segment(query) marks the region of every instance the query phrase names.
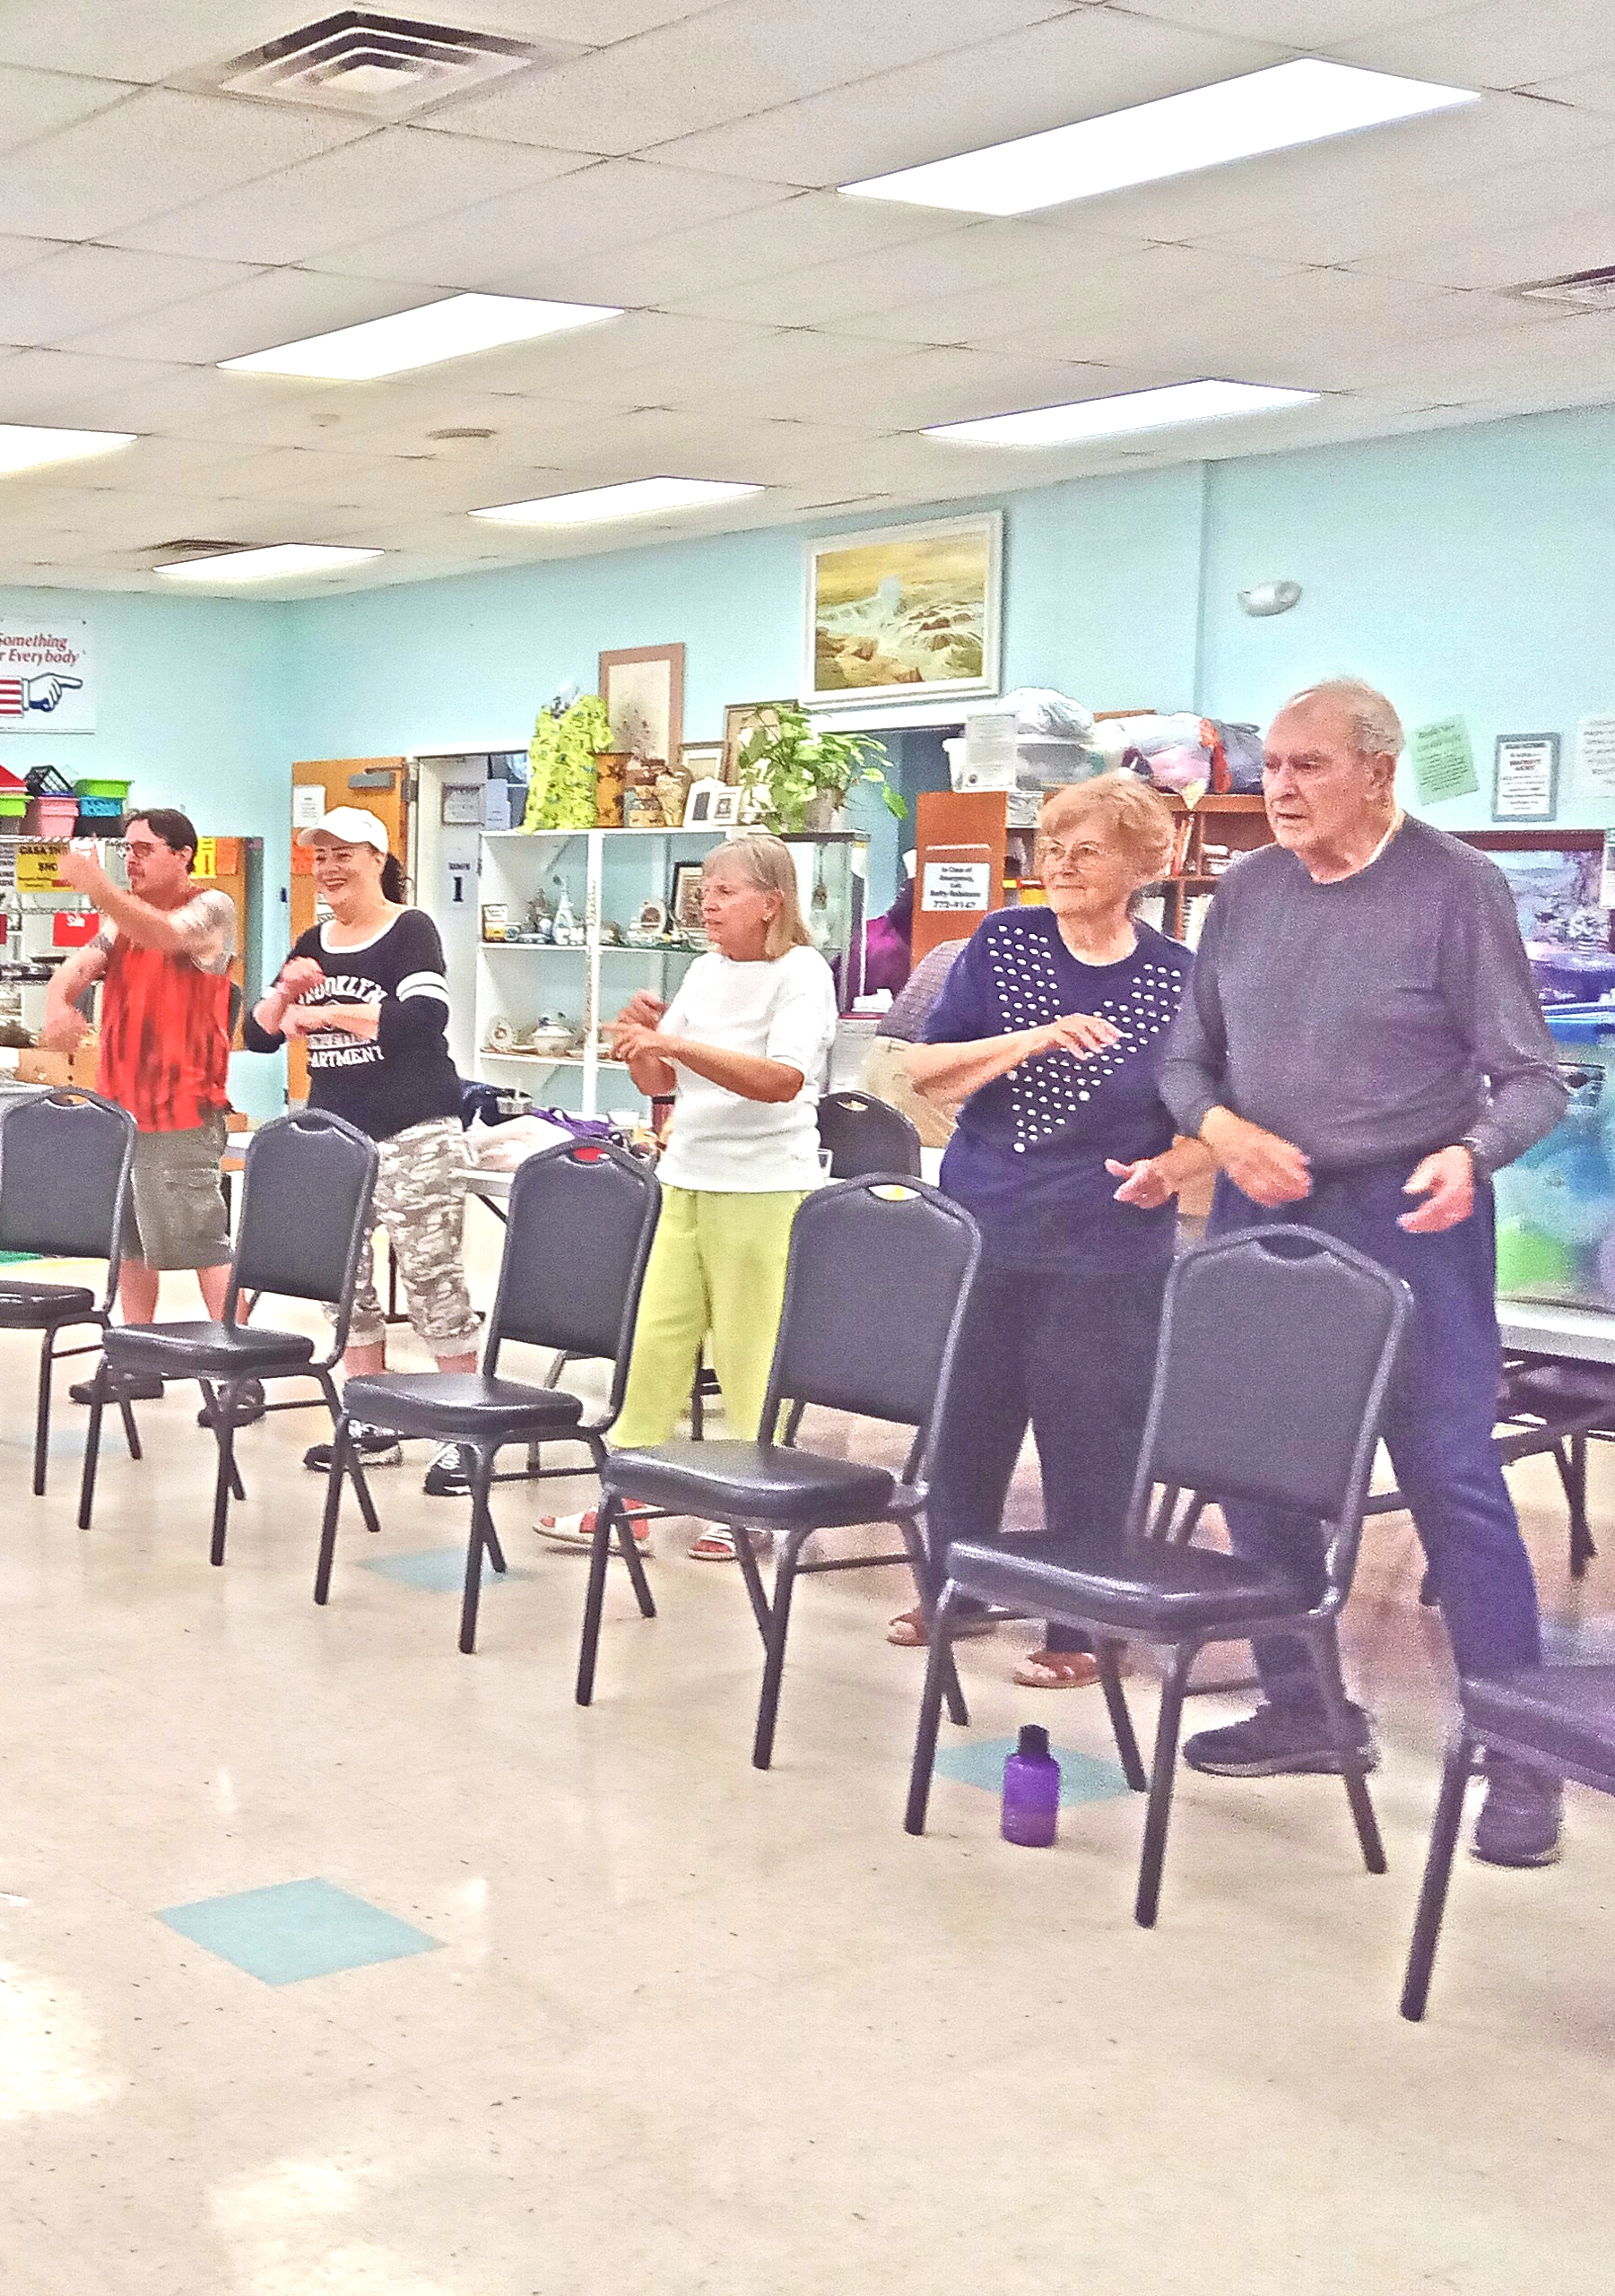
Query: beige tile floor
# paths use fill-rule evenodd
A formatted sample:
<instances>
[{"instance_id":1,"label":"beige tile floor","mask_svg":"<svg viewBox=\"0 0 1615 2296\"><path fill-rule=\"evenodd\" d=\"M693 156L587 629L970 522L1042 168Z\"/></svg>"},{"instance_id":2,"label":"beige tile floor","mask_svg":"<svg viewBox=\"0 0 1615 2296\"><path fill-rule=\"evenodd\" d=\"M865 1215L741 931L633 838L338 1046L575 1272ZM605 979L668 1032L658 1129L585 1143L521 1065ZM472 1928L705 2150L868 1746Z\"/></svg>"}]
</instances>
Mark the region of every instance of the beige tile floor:
<instances>
[{"instance_id":1,"label":"beige tile floor","mask_svg":"<svg viewBox=\"0 0 1615 2296\"><path fill-rule=\"evenodd\" d=\"M517 1581L486 1596L479 1654L455 1651L456 1602L355 1567L361 1553L454 1546L464 1509L421 1495L421 1457L377 1479L384 1538L347 1529L329 1609L308 1600L321 1487L298 1464L316 1415L275 1419L241 1438L247 1487L222 1571L204 1559L211 1449L182 1394L143 1412L144 1463L109 1445L92 1532L72 1520L79 1417L65 1404L48 1500L26 1495L31 1352L0 1340L0 2292L13 2296L768 2296L1003 2289L1079 2296L1397 2296L1602 2291L1611 2284L1609 2135L1615 2094L1615 1808L1573 1796L1567 1862L1541 1876L1460 1867L1429 2023L1408 2028L1394 2006L1446 1711L1440 1633L1412 1605L1418 1572L1405 1521L1376 1525L1350 1625L1353 1680L1382 1716L1388 1878L1365 1876L1331 1780L1231 1786L1184 1775L1160 1928L1145 1936L1130 1919L1139 1807L1124 1798L1067 1811L1053 1853L1007 1849L990 1794L940 1780L925 1841L899 1824L920 1663L881 1639L905 1591L897 1573L836 1575L803 1590L775 1772L748 1767L759 1649L734 1572L689 1563L664 1534L653 1625L613 1583L595 1710L570 1701L583 1565L531 1539L527 1492L499 1499ZM275 1988L195 1947L154 1917L165 1906L317 1875L420 1927L443 1950ZM1515 1474L1550 1608L1566 1621L1615 1609L1615 1456L1598 1451L1595 1513L1611 1550L1576 1599L1564 1578L1562 1512L1539 1462ZM1020 1628L960 1653L982 1735L1046 1719L1067 1746L1108 1753L1099 1702L1015 1692L1006 1678Z\"/></svg>"}]
</instances>

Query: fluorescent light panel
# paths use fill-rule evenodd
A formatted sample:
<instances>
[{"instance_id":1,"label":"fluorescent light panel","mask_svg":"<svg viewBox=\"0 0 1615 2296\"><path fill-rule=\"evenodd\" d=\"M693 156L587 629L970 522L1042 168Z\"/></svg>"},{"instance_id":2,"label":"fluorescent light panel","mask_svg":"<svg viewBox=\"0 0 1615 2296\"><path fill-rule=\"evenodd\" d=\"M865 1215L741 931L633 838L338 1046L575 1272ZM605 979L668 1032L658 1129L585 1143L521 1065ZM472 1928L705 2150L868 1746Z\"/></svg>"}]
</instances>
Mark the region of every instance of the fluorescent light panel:
<instances>
[{"instance_id":1,"label":"fluorescent light panel","mask_svg":"<svg viewBox=\"0 0 1615 2296\"><path fill-rule=\"evenodd\" d=\"M214 585L223 583L250 583L312 575L339 569L383 554L376 549L288 544L227 552L156 568L154 571L164 579Z\"/></svg>"},{"instance_id":2,"label":"fluorescent light panel","mask_svg":"<svg viewBox=\"0 0 1615 2296\"><path fill-rule=\"evenodd\" d=\"M133 444L137 435L0 424L0 474L7 474L98 455Z\"/></svg>"},{"instance_id":3,"label":"fluorescent light panel","mask_svg":"<svg viewBox=\"0 0 1615 2296\"><path fill-rule=\"evenodd\" d=\"M1478 101L1477 92L1315 59L1300 59L1086 121L839 187L851 195L992 215L1020 214Z\"/></svg>"},{"instance_id":4,"label":"fluorescent light panel","mask_svg":"<svg viewBox=\"0 0 1615 2296\"><path fill-rule=\"evenodd\" d=\"M983 445L1038 447L1098 439L1169 426L1288 408L1314 402L1319 394L1218 380L1200 380L1150 390L927 428L925 437Z\"/></svg>"},{"instance_id":5,"label":"fluorescent light panel","mask_svg":"<svg viewBox=\"0 0 1615 2296\"><path fill-rule=\"evenodd\" d=\"M405 311L218 363L224 370L337 380L369 380L587 325L622 315L621 308L466 292Z\"/></svg>"},{"instance_id":6,"label":"fluorescent light panel","mask_svg":"<svg viewBox=\"0 0 1615 2296\"><path fill-rule=\"evenodd\" d=\"M641 516L673 510L704 507L758 493L763 490L758 485L659 477L475 510L469 516L488 520L542 526L568 526Z\"/></svg>"}]
</instances>

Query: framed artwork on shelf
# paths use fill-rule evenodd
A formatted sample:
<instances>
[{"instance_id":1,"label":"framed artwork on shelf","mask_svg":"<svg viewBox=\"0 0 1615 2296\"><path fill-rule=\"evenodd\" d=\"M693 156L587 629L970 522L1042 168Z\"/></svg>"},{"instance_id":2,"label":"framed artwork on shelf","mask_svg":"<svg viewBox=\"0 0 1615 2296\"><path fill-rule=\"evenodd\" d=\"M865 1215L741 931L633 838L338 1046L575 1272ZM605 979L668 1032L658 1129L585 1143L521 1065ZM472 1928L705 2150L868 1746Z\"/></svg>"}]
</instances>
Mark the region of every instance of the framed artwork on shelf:
<instances>
[{"instance_id":1,"label":"framed artwork on shelf","mask_svg":"<svg viewBox=\"0 0 1615 2296\"><path fill-rule=\"evenodd\" d=\"M788 701L765 701L728 705L725 708L724 737L722 746L721 778L731 784L738 782L740 751L751 733L760 724L769 723L769 730L777 730L777 718L770 723L770 714L795 705Z\"/></svg>"},{"instance_id":2,"label":"framed artwork on shelf","mask_svg":"<svg viewBox=\"0 0 1615 2296\"><path fill-rule=\"evenodd\" d=\"M1492 819L1497 823L1548 824L1556 819L1559 748L1558 733L1524 736L1498 736L1495 747Z\"/></svg>"},{"instance_id":3,"label":"framed artwork on shelf","mask_svg":"<svg viewBox=\"0 0 1615 2296\"><path fill-rule=\"evenodd\" d=\"M685 742L682 748L680 762L692 783L704 779L728 779L723 770L725 745L720 741Z\"/></svg>"},{"instance_id":4,"label":"framed artwork on shelf","mask_svg":"<svg viewBox=\"0 0 1615 2296\"><path fill-rule=\"evenodd\" d=\"M703 867L699 862L684 862L674 864L669 906L672 922L683 929L699 931L702 927L702 909L701 903Z\"/></svg>"},{"instance_id":5,"label":"framed artwork on shelf","mask_svg":"<svg viewBox=\"0 0 1615 2296\"><path fill-rule=\"evenodd\" d=\"M598 660L598 689L609 719L614 749L633 758L675 764L682 749L684 645L679 645L601 652Z\"/></svg>"},{"instance_id":6,"label":"framed artwork on shelf","mask_svg":"<svg viewBox=\"0 0 1615 2296\"><path fill-rule=\"evenodd\" d=\"M801 701L808 708L858 702L985 697L998 691L1002 592L1003 516L995 513L827 538L807 544Z\"/></svg>"},{"instance_id":7,"label":"framed artwork on shelf","mask_svg":"<svg viewBox=\"0 0 1615 2296\"><path fill-rule=\"evenodd\" d=\"M692 784L687 799L682 826L686 827L713 827L734 826L738 821L741 792L735 787L713 779Z\"/></svg>"}]
</instances>

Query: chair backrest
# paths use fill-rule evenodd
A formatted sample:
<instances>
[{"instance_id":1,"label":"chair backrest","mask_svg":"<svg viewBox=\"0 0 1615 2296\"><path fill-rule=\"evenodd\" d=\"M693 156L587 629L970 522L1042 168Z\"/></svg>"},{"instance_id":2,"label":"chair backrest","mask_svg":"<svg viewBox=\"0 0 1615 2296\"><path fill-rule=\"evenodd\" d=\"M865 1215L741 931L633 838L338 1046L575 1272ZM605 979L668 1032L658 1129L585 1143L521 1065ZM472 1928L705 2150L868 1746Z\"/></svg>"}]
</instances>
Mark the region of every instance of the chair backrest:
<instances>
[{"instance_id":1,"label":"chair backrest","mask_svg":"<svg viewBox=\"0 0 1615 2296\"><path fill-rule=\"evenodd\" d=\"M247 1146L226 1321L233 1321L238 1293L263 1291L332 1305L338 1314L334 1354L345 1344L346 1328L361 1249L368 1233L378 1159L375 1144L344 1120L326 1111L305 1108L274 1120L255 1134Z\"/></svg>"},{"instance_id":2,"label":"chair backrest","mask_svg":"<svg viewBox=\"0 0 1615 2296\"><path fill-rule=\"evenodd\" d=\"M126 1112L93 1094L64 1088L0 1110L0 1249L55 1256L106 1260L116 1270L127 1183L136 1136L135 1122Z\"/></svg>"},{"instance_id":3,"label":"chair backrest","mask_svg":"<svg viewBox=\"0 0 1615 2296\"><path fill-rule=\"evenodd\" d=\"M980 1254L980 1234L971 1216L941 1191L907 1175L869 1175L820 1189L803 1200L794 1223L782 1313L762 1425L772 1427L780 1404L812 1404L896 1423L920 1431L907 1474L921 1473L932 1430L944 1411L958 1332Z\"/></svg>"},{"instance_id":4,"label":"chair backrest","mask_svg":"<svg viewBox=\"0 0 1615 2296\"><path fill-rule=\"evenodd\" d=\"M889 1104L863 1092L847 1090L822 1095L818 1102L818 1128L821 1147L830 1151L830 1177L849 1180L868 1174L918 1175L921 1170L919 1135L907 1117Z\"/></svg>"},{"instance_id":5,"label":"chair backrest","mask_svg":"<svg viewBox=\"0 0 1615 2296\"><path fill-rule=\"evenodd\" d=\"M485 1362L494 1370L502 1340L534 1345L574 1358L609 1359L616 1365L610 1413L619 1408L641 1285L660 1209L661 1190L650 1166L609 1143L569 1142L526 1158L517 1169L509 1193L507 1234Z\"/></svg>"},{"instance_id":6,"label":"chair backrest","mask_svg":"<svg viewBox=\"0 0 1615 2296\"><path fill-rule=\"evenodd\" d=\"M1306 1226L1273 1226L1218 1237L1192 1248L1176 1261L1167 1286L1156 1371L1130 1519L1135 1536L1143 1529L1152 1484L1193 1490L1207 1499L1275 1503L1326 1523L1347 1539L1330 1566L1350 1574L1385 1397L1412 1299L1403 1281L1346 1244Z\"/></svg>"}]
</instances>

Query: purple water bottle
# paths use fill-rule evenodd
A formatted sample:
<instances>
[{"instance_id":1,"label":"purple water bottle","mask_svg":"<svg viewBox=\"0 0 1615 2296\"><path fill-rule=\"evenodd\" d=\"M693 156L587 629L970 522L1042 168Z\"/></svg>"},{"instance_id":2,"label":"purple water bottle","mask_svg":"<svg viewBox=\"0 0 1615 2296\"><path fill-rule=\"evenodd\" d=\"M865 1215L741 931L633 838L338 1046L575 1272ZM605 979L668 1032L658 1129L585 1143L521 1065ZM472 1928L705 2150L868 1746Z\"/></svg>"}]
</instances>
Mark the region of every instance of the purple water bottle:
<instances>
[{"instance_id":1,"label":"purple water bottle","mask_svg":"<svg viewBox=\"0 0 1615 2296\"><path fill-rule=\"evenodd\" d=\"M1060 1767L1050 1753L1047 1729L1038 1725L1023 1725L1020 1730L1017 1750L1005 1760L1003 1779L1002 1829L1003 1839L1019 1846L1051 1847L1056 1837L1061 1778Z\"/></svg>"}]
</instances>

